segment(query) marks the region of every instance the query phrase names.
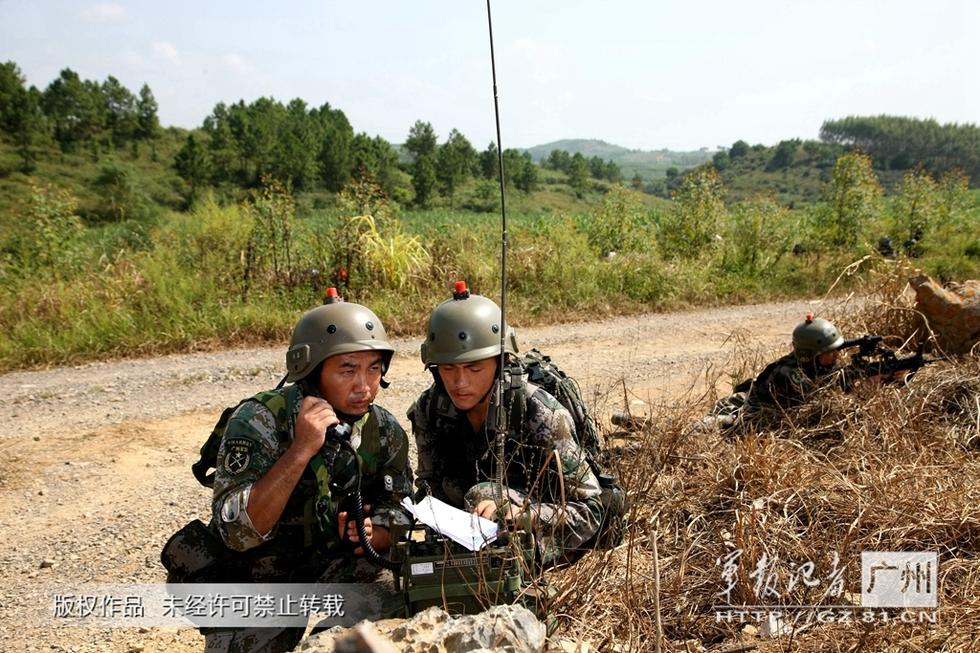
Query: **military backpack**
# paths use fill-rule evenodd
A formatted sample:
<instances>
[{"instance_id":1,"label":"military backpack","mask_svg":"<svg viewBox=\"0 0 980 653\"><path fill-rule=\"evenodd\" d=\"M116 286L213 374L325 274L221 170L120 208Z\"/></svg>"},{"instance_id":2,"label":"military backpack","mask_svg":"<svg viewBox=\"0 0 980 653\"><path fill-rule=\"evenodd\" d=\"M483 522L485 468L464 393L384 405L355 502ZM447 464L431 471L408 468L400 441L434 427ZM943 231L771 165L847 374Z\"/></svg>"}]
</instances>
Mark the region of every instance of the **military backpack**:
<instances>
[{"instance_id":1,"label":"military backpack","mask_svg":"<svg viewBox=\"0 0 980 653\"><path fill-rule=\"evenodd\" d=\"M602 492L603 520L596 534L583 548L613 548L621 542L625 531L625 515L629 507L626 493L613 475L602 467L605 458L601 439L595 420L590 414L576 380L565 373L546 355L536 349L531 349L515 361L510 367L511 384L505 394L504 405L509 407L508 424L512 432L524 425L527 395L520 389L522 378L553 396L571 414L574 424L576 441L585 454L588 464L599 481Z\"/></svg>"}]
</instances>

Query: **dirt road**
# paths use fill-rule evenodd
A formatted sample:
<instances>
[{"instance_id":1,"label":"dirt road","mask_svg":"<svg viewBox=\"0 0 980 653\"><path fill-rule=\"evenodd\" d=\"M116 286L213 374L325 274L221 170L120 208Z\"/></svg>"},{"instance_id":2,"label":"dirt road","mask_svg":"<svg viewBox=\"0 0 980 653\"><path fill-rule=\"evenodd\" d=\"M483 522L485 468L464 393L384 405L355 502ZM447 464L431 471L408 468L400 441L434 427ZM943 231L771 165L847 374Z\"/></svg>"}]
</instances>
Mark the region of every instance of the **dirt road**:
<instances>
[{"instance_id":1,"label":"dirt road","mask_svg":"<svg viewBox=\"0 0 980 653\"><path fill-rule=\"evenodd\" d=\"M208 518L209 494L193 480L189 467L223 407L277 383L283 370L283 346L116 362L0 376L0 395L6 421L0 429L0 615L0 651L201 651L203 639L195 631L127 628L104 630L39 626L36 614L52 614L50 592L68 583L160 583L164 577L158 553L170 534L194 517ZM786 348L791 329L811 306L804 301L610 319L605 321L518 330L521 347L534 346L553 356L582 386L587 397L595 398L600 416L622 408L626 400L642 411L641 401L670 401L703 378L705 370L722 364L733 349L730 337L734 332L755 348ZM418 339L396 341L396 354L389 377L393 384L377 400L401 417L429 380L418 359Z\"/></svg>"}]
</instances>

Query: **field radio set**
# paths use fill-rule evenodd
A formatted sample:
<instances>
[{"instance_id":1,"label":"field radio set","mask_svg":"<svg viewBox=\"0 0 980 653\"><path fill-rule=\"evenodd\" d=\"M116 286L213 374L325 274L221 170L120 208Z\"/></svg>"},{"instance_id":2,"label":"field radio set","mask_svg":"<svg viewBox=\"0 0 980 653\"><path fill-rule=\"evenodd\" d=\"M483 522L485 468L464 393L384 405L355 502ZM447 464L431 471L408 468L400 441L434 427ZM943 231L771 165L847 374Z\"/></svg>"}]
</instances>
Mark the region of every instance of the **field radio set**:
<instances>
[{"instance_id":1,"label":"field radio set","mask_svg":"<svg viewBox=\"0 0 980 653\"><path fill-rule=\"evenodd\" d=\"M391 561L399 563L399 569L393 569L396 595L384 608L387 616L410 616L432 606L439 607L454 615L479 613L493 605L520 603L539 615L544 613L543 604L547 594L539 584L543 581L533 572L534 550L532 537L523 531L509 533L477 551L471 551L425 526L415 526L391 549Z\"/></svg>"}]
</instances>

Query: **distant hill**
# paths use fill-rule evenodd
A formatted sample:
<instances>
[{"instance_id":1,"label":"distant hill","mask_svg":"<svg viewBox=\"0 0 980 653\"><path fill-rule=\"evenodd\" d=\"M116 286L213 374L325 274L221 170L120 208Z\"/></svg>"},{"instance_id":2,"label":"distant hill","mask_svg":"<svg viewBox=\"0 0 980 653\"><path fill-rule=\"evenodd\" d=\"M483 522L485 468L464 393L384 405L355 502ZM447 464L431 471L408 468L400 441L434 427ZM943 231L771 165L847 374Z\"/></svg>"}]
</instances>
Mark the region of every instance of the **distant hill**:
<instances>
[{"instance_id":1,"label":"distant hill","mask_svg":"<svg viewBox=\"0 0 980 653\"><path fill-rule=\"evenodd\" d=\"M706 150L683 152L676 152L665 149L656 151L633 150L596 139L564 139L525 149L538 164L548 157L552 150L563 150L573 154L580 153L587 158L597 156L604 160L610 160L618 165L627 180L637 173L646 180L664 177L667 169L675 167L681 170L695 167L712 158L713 152Z\"/></svg>"},{"instance_id":2,"label":"distant hill","mask_svg":"<svg viewBox=\"0 0 980 653\"><path fill-rule=\"evenodd\" d=\"M608 159L621 156L632 152L627 148L612 144L596 139L565 139L531 147L526 149L535 161L540 162L548 157L552 150L563 150L573 154L579 153L588 158L595 156L608 160Z\"/></svg>"}]
</instances>

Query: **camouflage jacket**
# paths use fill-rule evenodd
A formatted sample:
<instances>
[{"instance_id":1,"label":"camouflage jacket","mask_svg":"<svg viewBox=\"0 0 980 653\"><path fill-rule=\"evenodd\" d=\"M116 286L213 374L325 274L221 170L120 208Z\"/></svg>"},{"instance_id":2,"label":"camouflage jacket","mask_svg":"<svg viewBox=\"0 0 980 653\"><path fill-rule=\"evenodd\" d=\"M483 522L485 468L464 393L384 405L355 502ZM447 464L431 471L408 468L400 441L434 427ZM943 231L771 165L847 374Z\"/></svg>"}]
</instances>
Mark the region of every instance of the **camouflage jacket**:
<instances>
[{"instance_id":1,"label":"camouflage jacket","mask_svg":"<svg viewBox=\"0 0 980 653\"><path fill-rule=\"evenodd\" d=\"M527 507L534 518L542 560L547 564L571 557L576 549L596 533L602 518L601 488L573 434L574 425L571 416L554 397L534 385L525 383L518 391L524 393L527 401L524 424L512 425L505 445L506 485L505 496L511 505ZM493 442L485 427L474 432L465 414L456 410L446 392L433 385L418 398L409 411L418 453L418 477L429 484L434 496L456 507L472 510L481 499L496 499Z\"/></svg>"},{"instance_id":2,"label":"camouflage jacket","mask_svg":"<svg viewBox=\"0 0 980 653\"><path fill-rule=\"evenodd\" d=\"M847 387L846 379L842 369L838 368L821 369L813 366L800 364L792 353L768 365L751 385L746 402L750 410L756 410L768 406L785 408L802 404L816 392L823 388L833 386Z\"/></svg>"},{"instance_id":3,"label":"camouflage jacket","mask_svg":"<svg viewBox=\"0 0 980 653\"><path fill-rule=\"evenodd\" d=\"M314 474L308 465L290 497L277 524L264 537L256 531L246 511L251 488L287 450L293 439L293 432L303 394L298 385L255 395L256 400L243 402L231 417L221 441L216 466L212 507L212 523L229 549L241 552L268 553L271 557L313 555L335 557L351 549L337 537L336 522L332 533L321 532L313 511L319 492ZM408 460L407 436L393 415L379 406L373 405L367 414L353 426L351 440L361 460L361 488L364 503L373 505L372 522L378 526L408 525L408 518L397 504L411 492L412 476ZM333 456L329 442L324 446L323 454L332 478L344 483L356 470L349 456ZM330 514L335 517L342 508L341 498L331 496Z\"/></svg>"}]
</instances>

